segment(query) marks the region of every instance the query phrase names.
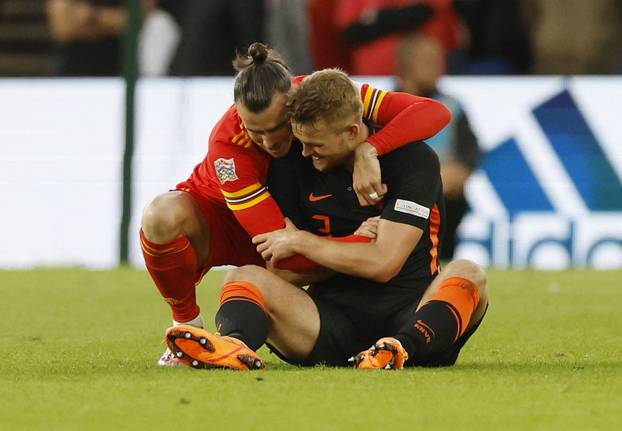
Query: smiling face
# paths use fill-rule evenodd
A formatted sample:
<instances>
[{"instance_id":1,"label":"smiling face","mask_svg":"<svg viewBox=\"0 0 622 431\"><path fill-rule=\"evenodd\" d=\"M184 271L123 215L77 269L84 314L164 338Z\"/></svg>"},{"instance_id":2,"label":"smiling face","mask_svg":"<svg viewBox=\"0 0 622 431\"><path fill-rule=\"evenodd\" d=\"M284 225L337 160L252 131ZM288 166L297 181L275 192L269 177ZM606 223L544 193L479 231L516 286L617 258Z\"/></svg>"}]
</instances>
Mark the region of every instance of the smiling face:
<instances>
[{"instance_id":1,"label":"smiling face","mask_svg":"<svg viewBox=\"0 0 622 431\"><path fill-rule=\"evenodd\" d=\"M358 145L366 140L368 136L368 130L362 121L363 106L358 89L344 72L337 69L327 69L313 73L304 79L291 94L289 105L293 133L303 144L303 156L312 158L314 167L320 171L326 171L341 165L348 169L352 168L355 150Z\"/></svg>"},{"instance_id":2,"label":"smiling face","mask_svg":"<svg viewBox=\"0 0 622 431\"><path fill-rule=\"evenodd\" d=\"M258 113L252 112L245 107L241 102L236 102L236 107L242 121L251 139L261 148L271 156L276 158L285 156L290 151L293 136L286 105L288 99L286 93L276 93L273 98L269 106L265 109Z\"/></svg>"},{"instance_id":3,"label":"smiling face","mask_svg":"<svg viewBox=\"0 0 622 431\"><path fill-rule=\"evenodd\" d=\"M322 120L313 123L293 123L292 128L294 134L301 142L303 146L302 153L304 157L311 157L315 169L324 172L342 166L348 169L352 168L354 155L354 151L361 141L361 137L366 135L366 126L359 122L353 122L337 125L333 124L329 124Z\"/></svg>"}]
</instances>

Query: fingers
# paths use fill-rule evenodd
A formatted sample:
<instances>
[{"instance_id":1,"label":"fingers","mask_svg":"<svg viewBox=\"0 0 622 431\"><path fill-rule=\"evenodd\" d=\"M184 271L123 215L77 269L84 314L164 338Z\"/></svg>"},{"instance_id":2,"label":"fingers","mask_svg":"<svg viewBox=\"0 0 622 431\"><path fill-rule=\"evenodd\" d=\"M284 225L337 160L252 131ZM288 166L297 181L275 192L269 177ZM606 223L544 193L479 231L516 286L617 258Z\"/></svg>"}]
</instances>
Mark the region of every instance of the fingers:
<instances>
[{"instance_id":1,"label":"fingers","mask_svg":"<svg viewBox=\"0 0 622 431\"><path fill-rule=\"evenodd\" d=\"M371 205L366 199L364 194L359 194L357 191L357 196L358 202L360 206L367 206Z\"/></svg>"},{"instance_id":2,"label":"fingers","mask_svg":"<svg viewBox=\"0 0 622 431\"><path fill-rule=\"evenodd\" d=\"M355 233L356 235L360 235L365 236L372 239L376 238L377 234L377 223L374 224L373 222L367 223L369 222L364 222L364 224L359 227Z\"/></svg>"},{"instance_id":3,"label":"fingers","mask_svg":"<svg viewBox=\"0 0 622 431\"><path fill-rule=\"evenodd\" d=\"M370 183L369 185L360 187L355 189L360 206L364 206L375 205L382 200L387 191L387 187L386 184L378 183Z\"/></svg>"},{"instance_id":4,"label":"fingers","mask_svg":"<svg viewBox=\"0 0 622 431\"><path fill-rule=\"evenodd\" d=\"M377 193L374 189L364 189L367 191L357 192L357 196L360 206L366 206L375 205L378 201L382 199L382 196Z\"/></svg>"},{"instance_id":5,"label":"fingers","mask_svg":"<svg viewBox=\"0 0 622 431\"><path fill-rule=\"evenodd\" d=\"M367 219L364 223L364 224L368 224L368 225L377 227L380 220L380 216L375 216Z\"/></svg>"},{"instance_id":6,"label":"fingers","mask_svg":"<svg viewBox=\"0 0 622 431\"><path fill-rule=\"evenodd\" d=\"M272 246L272 242L267 240L257 245L256 249L258 253L259 253L264 261L268 262L272 262L274 259L274 249Z\"/></svg>"},{"instance_id":7,"label":"fingers","mask_svg":"<svg viewBox=\"0 0 622 431\"><path fill-rule=\"evenodd\" d=\"M267 248L268 250L269 246L267 242L264 242L257 245L256 249L259 254L263 253Z\"/></svg>"},{"instance_id":8,"label":"fingers","mask_svg":"<svg viewBox=\"0 0 622 431\"><path fill-rule=\"evenodd\" d=\"M370 229L364 228L360 228L353 234L356 235L366 237L371 239L375 239L377 235L377 234Z\"/></svg>"},{"instance_id":9,"label":"fingers","mask_svg":"<svg viewBox=\"0 0 622 431\"><path fill-rule=\"evenodd\" d=\"M262 257L263 260L267 262L269 261L271 262L273 255L271 251L271 250L268 249L260 253Z\"/></svg>"},{"instance_id":10,"label":"fingers","mask_svg":"<svg viewBox=\"0 0 622 431\"><path fill-rule=\"evenodd\" d=\"M373 239L377 237L378 228L378 224L381 216L376 216L369 218L361 224L354 234L367 237Z\"/></svg>"},{"instance_id":11,"label":"fingers","mask_svg":"<svg viewBox=\"0 0 622 431\"><path fill-rule=\"evenodd\" d=\"M264 243L257 247L257 251L262 257L263 261L268 261L272 258L273 254L271 248Z\"/></svg>"},{"instance_id":12,"label":"fingers","mask_svg":"<svg viewBox=\"0 0 622 431\"><path fill-rule=\"evenodd\" d=\"M374 205L376 201L380 196L376 188L380 189L380 181L375 182L374 181L363 184L354 184L355 191L360 205L363 206Z\"/></svg>"},{"instance_id":13,"label":"fingers","mask_svg":"<svg viewBox=\"0 0 622 431\"><path fill-rule=\"evenodd\" d=\"M371 241L369 242L373 242L377 239L377 235L370 231L361 231L359 232L355 232L355 234L353 234L357 236L367 238Z\"/></svg>"},{"instance_id":14,"label":"fingers","mask_svg":"<svg viewBox=\"0 0 622 431\"><path fill-rule=\"evenodd\" d=\"M258 235L257 235L252 238L252 243L255 244L259 244L265 242L267 238L267 234L260 234Z\"/></svg>"}]
</instances>

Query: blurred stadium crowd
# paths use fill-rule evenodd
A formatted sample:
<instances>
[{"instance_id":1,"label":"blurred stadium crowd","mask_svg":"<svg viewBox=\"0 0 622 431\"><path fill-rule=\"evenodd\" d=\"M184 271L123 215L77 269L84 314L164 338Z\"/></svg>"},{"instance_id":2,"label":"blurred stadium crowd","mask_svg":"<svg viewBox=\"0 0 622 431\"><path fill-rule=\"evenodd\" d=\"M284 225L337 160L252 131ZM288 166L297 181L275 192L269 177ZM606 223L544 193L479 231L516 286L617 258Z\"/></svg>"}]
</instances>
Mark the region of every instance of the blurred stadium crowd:
<instances>
[{"instance_id":1,"label":"blurred stadium crowd","mask_svg":"<svg viewBox=\"0 0 622 431\"><path fill-rule=\"evenodd\" d=\"M315 69L337 66L354 75L396 75L399 71L398 51L402 38L417 32L437 41L444 54L444 73L460 75L513 74L613 74L622 72L622 2L617 0L283 0L142 0L142 25L140 33L139 64L142 75L205 76L232 75L231 59L235 49L244 50L252 41L265 41L281 52L295 73L305 74ZM0 76L113 76L122 74L122 41L128 22L125 0L0 0Z\"/></svg>"}]
</instances>

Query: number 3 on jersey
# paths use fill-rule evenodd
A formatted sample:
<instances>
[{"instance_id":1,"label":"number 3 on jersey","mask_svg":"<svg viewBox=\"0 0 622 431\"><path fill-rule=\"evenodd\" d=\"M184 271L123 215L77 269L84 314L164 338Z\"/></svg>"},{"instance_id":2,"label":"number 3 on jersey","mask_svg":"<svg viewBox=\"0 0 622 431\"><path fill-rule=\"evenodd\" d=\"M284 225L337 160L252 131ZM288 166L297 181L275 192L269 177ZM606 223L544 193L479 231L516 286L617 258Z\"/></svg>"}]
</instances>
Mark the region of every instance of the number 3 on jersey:
<instances>
[{"instance_id":1,"label":"number 3 on jersey","mask_svg":"<svg viewBox=\"0 0 622 431\"><path fill-rule=\"evenodd\" d=\"M326 215L314 214L312 218L321 222L322 226L318 229L317 228L317 232L329 236L331 235L330 217Z\"/></svg>"}]
</instances>

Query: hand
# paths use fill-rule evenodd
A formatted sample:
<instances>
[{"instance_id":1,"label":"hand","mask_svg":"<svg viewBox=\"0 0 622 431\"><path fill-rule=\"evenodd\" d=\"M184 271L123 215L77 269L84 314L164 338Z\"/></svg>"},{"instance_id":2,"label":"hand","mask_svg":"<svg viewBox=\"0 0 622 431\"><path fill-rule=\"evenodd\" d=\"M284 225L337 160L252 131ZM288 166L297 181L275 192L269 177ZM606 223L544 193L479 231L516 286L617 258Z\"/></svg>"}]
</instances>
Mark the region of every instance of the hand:
<instances>
[{"instance_id":1,"label":"hand","mask_svg":"<svg viewBox=\"0 0 622 431\"><path fill-rule=\"evenodd\" d=\"M360 206L374 205L381 201L387 190L386 185L381 183L381 174L380 165L375 147L368 142L364 142L355 149L355 154L353 176L353 184Z\"/></svg>"},{"instance_id":2,"label":"hand","mask_svg":"<svg viewBox=\"0 0 622 431\"><path fill-rule=\"evenodd\" d=\"M263 259L273 265L281 260L292 256L296 254L293 247L298 235L299 231L289 218L285 218L285 228L271 232L258 235L252 238L252 243L256 245L257 252L261 255Z\"/></svg>"},{"instance_id":3,"label":"hand","mask_svg":"<svg viewBox=\"0 0 622 431\"><path fill-rule=\"evenodd\" d=\"M366 219L353 234L356 235L362 236L373 239L377 238L378 225L379 219L380 221L380 216L377 216Z\"/></svg>"}]
</instances>

